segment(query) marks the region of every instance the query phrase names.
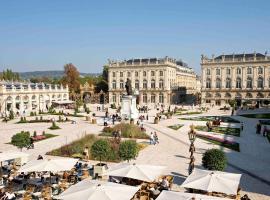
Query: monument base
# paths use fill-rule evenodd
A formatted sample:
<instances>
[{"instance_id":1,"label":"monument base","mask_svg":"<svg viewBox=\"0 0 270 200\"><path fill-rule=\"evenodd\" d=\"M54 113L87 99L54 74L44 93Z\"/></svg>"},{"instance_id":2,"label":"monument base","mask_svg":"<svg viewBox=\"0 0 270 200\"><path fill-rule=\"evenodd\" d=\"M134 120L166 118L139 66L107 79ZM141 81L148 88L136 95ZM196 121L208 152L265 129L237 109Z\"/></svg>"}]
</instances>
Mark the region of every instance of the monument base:
<instances>
[{"instance_id":1,"label":"monument base","mask_svg":"<svg viewBox=\"0 0 270 200\"><path fill-rule=\"evenodd\" d=\"M139 115L139 111L137 110L136 103L136 96L130 95L124 95L122 98L121 106L121 110L120 113L122 118L125 119L138 119Z\"/></svg>"}]
</instances>

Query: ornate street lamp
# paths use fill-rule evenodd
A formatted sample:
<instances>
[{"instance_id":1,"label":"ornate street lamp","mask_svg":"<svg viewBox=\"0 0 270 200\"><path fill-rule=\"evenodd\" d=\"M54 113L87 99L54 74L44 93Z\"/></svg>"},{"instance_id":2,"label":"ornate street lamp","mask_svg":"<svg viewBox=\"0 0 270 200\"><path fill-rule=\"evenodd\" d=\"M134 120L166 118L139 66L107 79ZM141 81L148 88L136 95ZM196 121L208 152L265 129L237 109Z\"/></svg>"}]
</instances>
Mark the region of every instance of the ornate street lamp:
<instances>
[{"instance_id":1,"label":"ornate street lamp","mask_svg":"<svg viewBox=\"0 0 270 200\"><path fill-rule=\"evenodd\" d=\"M194 151L195 153L195 148L194 143L196 139L196 133L194 129L194 125L192 124L190 127L190 131L188 132L188 136L191 144L190 145L189 152L191 153L190 157L189 170L189 174L191 174L195 166L195 157L193 155Z\"/></svg>"},{"instance_id":2,"label":"ornate street lamp","mask_svg":"<svg viewBox=\"0 0 270 200\"><path fill-rule=\"evenodd\" d=\"M190 131L188 132L188 136L191 143L192 144L195 142L196 138L196 133L194 129L194 125L192 124L190 127Z\"/></svg>"}]
</instances>

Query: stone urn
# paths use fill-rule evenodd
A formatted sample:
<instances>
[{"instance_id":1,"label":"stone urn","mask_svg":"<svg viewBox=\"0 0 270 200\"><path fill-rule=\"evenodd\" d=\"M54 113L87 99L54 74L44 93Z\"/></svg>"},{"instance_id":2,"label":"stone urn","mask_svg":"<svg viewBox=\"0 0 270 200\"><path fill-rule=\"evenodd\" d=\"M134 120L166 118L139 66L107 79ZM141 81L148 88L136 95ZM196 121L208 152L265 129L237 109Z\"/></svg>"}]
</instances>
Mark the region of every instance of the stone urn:
<instances>
[{"instance_id":1,"label":"stone urn","mask_svg":"<svg viewBox=\"0 0 270 200\"><path fill-rule=\"evenodd\" d=\"M92 118L92 124L97 124L97 121L95 117L93 120Z\"/></svg>"},{"instance_id":2,"label":"stone urn","mask_svg":"<svg viewBox=\"0 0 270 200\"><path fill-rule=\"evenodd\" d=\"M158 117L155 117L154 120L154 124L158 124L159 121Z\"/></svg>"}]
</instances>

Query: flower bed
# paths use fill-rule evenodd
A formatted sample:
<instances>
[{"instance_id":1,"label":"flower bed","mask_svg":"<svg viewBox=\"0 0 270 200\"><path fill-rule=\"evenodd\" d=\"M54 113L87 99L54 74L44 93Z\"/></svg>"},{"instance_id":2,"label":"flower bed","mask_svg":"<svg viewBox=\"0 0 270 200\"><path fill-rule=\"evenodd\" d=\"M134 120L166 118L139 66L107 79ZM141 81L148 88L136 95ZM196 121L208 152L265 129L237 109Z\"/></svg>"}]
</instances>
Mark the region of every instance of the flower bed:
<instances>
[{"instance_id":1,"label":"flower bed","mask_svg":"<svg viewBox=\"0 0 270 200\"><path fill-rule=\"evenodd\" d=\"M240 152L240 148L239 143L229 140L228 140L221 138L213 136L201 134L198 133L196 134L198 138L211 142L211 143L219 145L230 149L236 151Z\"/></svg>"},{"instance_id":2,"label":"flower bed","mask_svg":"<svg viewBox=\"0 0 270 200\"><path fill-rule=\"evenodd\" d=\"M211 133L212 132L218 133L222 134L231 135L235 136L240 137L240 128L223 127L218 126L219 127L212 127ZM199 126L195 126L195 129L201 131L208 132L208 130L207 126L201 126L197 125Z\"/></svg>"},{"instance_id":3,"label":"flower bed","mask_svg":"<svg viewBox=\"0 0 270 200\"><path fill-rule=\"evenodd\" d=\"M176 124L174 125L168 126L168 128L170 128L174 130L177 130L181 128L182 127L184 126L181 124Z\"/></svg>"},{"instance_id":4,"label":"flower bed","mask_svg":"<svg viewBox=\"0 0 270 200\"><path fill-rule=\"evenodd\" d=\"M47 139L58 136L58 135L51 134L47 133L43 134L45 135L40 135L32 136L32 138L35 142Z\"/></svg>"},{"instance_id":5,"label":"flower bed","mask_svg":"<svg viewBox=\"0 0 270 200\"><path fill-rule=\"evenodd\" d=\"M240 115L240 116L248 118L264 119L270 119L270 113L262 113L258 114L246 114Z\"/></svg>"},{"instance_id":6,"label":"flower bed","mask_svg":"<svg viewBox=\"0 0 270 200\"><path fill-rule=\"evenodd\" d=\"M178 112L177 115L189 115L202 114L202 112L196 111L192 112L185 112L181 113L183 112Z\"/></svg>"}]
</instances>

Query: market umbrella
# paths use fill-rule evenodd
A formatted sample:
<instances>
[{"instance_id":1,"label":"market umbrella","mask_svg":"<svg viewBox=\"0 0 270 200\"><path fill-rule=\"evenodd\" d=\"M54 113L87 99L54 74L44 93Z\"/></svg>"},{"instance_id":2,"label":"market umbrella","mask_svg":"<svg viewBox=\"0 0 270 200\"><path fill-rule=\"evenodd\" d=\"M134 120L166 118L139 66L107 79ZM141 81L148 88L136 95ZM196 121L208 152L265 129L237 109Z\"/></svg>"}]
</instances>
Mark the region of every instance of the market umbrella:
<instances>
[{"instance_id":1,"label":"market umbrella","mask_svg":"<svg viewBox=\"0 0 270 200\"><path fill-rule=\"evenodd\" d=\"M216 171L211 171L205 170L195 169L192 174L187 177L187 178L181 186L187 188L202 190L209 192L217 192L236 195L237 193L237 189L238 189L241 176L241 174L237 174L224 172Z\"/></svg>"},{"instance_id":2,"label":"market umbrella","mask_svg":"<svg viewBox=\"0 0 270 200\"><path fill-rule=\"evenodd\" d=\"M99 181L97 180L92 180L88 178L72 186L61 194L55 197L56 198L58 199L69 200L81 199L86 200L130 200L139 189L139 187L136 187L118 184L110 182Z\"/></svg>"},{"instance_id":3,"label":"market umbrella","mask_svg":"<svg viewBox=\"0 0 270 200\"><path fill-rule=\"evenodd\" d=\"M13 151L8 151L6 152L1 152L0 155L0 162L6 161L9 160L18 159L22 159L27 160L29 156L29 154L21 152Z\"/></svg>"},{"instance_id":4,"label":"market umbrella","mask_svg":"<svg viewBox=\"0 0 270 200\"><path fill-rule=\"evenodd\" d=\"M68 171L72 169L78 160L79 159L63 158L55 158L57 159L52 159L34 160L30 161L23 166L17 171L19 172L53 172Z\"/></svg>"},{"instance_id":5,"label":"market umbrella","mask_svg":"<svg viewBox=\"0 0 270 200\"><path fill-rule=\"evenodd\" d=\"M189 193L177 192L163 190L156 200L188 200L192 200L193 197L196 200L229 200L229 199L217 197L210 196L198 194L193 193Z\"/></svg>"},{"instance_id":6,"label":"market umbrella","mask_svg":"<svg viewBox=\"0 0 270 200\"><path fill-rule=\"evenodd\" d=\"M144 165L134 164L122 163L108 170L108 171L106 174L106 175L119 177L123 177L130 178L147 182L151 182L153 181L161 175L163 171L166 167L164 166Z\"/></svg>"}]
</instances>

